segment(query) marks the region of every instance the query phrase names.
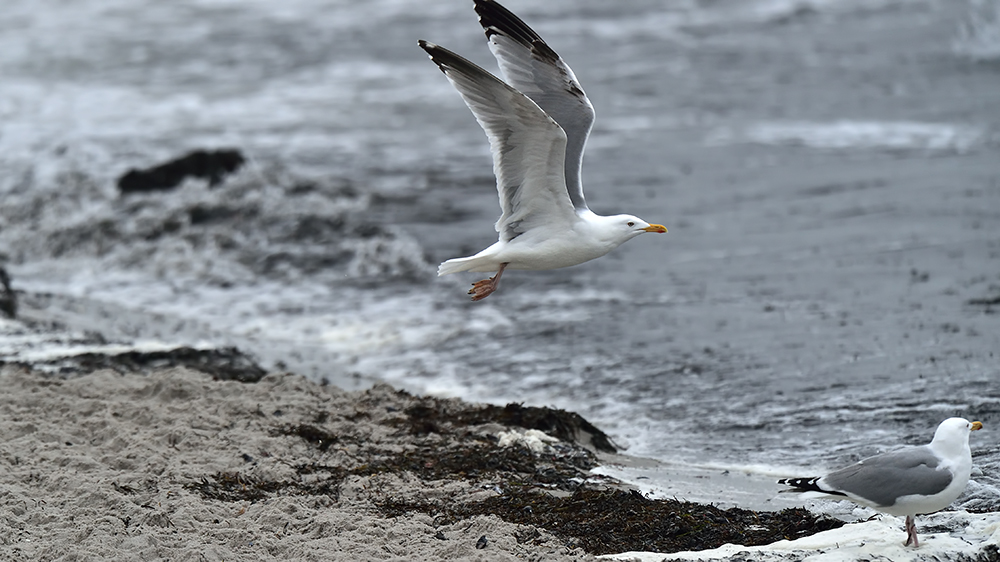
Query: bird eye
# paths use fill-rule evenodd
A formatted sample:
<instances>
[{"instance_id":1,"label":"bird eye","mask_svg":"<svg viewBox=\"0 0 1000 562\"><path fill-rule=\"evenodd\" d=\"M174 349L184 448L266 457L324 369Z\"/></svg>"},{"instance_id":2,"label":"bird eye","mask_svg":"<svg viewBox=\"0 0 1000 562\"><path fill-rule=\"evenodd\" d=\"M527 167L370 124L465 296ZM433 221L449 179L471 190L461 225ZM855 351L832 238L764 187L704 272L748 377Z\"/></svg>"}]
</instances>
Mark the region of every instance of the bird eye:
<instances>
[{"instance_id":1,"label":"bird eye","mask_svg":"<svg viewBox=\"0 0 1000 562\"><path fill-rule=\"evenodd\" d=\"M636 224L630 220L628 223L627 221L627 226L632 227Z\"/></svg>"}]
</instances>

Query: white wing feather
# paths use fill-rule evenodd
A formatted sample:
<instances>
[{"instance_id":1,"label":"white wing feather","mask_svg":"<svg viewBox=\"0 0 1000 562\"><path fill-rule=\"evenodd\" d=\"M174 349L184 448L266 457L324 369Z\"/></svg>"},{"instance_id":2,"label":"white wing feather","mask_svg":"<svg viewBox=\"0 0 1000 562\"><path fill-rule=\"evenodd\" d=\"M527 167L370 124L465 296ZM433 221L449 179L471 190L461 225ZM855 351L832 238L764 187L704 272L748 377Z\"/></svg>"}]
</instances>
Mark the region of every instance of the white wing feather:
<instances>
[{"instance_id":1,"label":"white wing feather","mask_svg":"<svg viewBox=\"0 0 1000 562\"><path fill-rule=\"evenodd\" d=\"M576 214L566 188L564 166L567 138L562 128L530 99L477 65L444 48L421 40L420 45L457 89L487 135L490 142L502 214L495 226L501 240L508 241L531 228L568 226Z\"/></svg>"},{"instance_id":2,"label":"white wing feather","mask_svg":"<svg viewBox=\"0 0 1000 562\"><path fill-rule=\"evenodd\" d=\"M595 117L594 109L570 67L544 41L538 34L507 9L492 0L476 0L475 7L487 36L490 47L508 84L528 97L563 128L568 139L565 160L565 174L568 193L575 207L580 210L587 209L582 187L581 172L583 154Z\"/></svg>"}]
</instances>

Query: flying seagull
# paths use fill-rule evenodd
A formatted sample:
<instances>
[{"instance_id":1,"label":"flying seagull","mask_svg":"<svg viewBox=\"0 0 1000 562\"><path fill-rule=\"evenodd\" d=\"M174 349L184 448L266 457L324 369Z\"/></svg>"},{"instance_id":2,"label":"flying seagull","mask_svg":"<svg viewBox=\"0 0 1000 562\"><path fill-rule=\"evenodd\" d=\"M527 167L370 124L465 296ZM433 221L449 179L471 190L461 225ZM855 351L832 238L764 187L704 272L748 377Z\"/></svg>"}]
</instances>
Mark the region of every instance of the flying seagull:
<instances>
[{"instance_id":1,"label":"flying seagull","mask_svg":"<svg viewBox=\"0 0 1000 562\"><path fill-rule=\"evenodd\" d=\"M970 475L972 463L969 441L970 432L981 429L984 424L956 417L945 420L938 426L933 439L928 445L909 447L867 458L851 466L820 477L782 479L777 482L793 487L784 491L803 492L806 497L848 499L891 515L906 516L905 525L908 537L904 545L919 546L915 523L915 515L936 512L950 505L966 488Z\"/></svg>"},{"instance_id":2,"label":"flying seagull","mask_svg":"<svg viewBox=\"0 0 1000 562\"><path fill-rule=\"evenodd\" d=\"M475 8L491 49L498 61L506 83L468 60L438 45L422 40L418 43L457 89L487 135L490 142L502 213L495 225L500 240L473 256L447 260L439 266L438 276L464 271L497 273L492 277L475 283L469 293L476 302L495 292L504 269L545 270L576 265L602 256L636 236L647 232L666 233L666 228L631 215L598 216L589 209L585 201L580 176L583 152L594 118L594 109L569 66L521 19L493 0L475 0Z\"/></svg>"}]
</instances>

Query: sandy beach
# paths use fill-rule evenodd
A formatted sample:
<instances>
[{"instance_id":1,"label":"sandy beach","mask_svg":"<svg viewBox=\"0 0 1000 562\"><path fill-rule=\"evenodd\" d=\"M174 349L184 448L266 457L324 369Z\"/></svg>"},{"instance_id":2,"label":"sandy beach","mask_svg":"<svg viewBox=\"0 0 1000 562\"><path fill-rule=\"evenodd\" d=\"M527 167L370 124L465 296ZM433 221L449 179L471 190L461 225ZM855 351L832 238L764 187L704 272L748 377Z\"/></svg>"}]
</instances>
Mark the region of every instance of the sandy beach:
<instances>
[{"instance_id":1,"label":"sandy beach","mask_svg":"<svg viewBox=\"0 0 1000 562\"><path fill-rule=\"evenodd\" d=\"M649 499L601 472L601 465L631 464L676 475L676 497L699 493L745 506L764 505L777 495L757 478L726 477L726 489L713 488L711 471L672 472L652 461L612 454L607 436L575 414L540 408L467 404L461 400L420 397L383 385L352 393L290 373L264 372L219 350L83 351L80 347L53 354L53 342L72 343L74 335L3 319L4 337L48 342L47 358L33 364L6 360L0 370L1 479L0 556L5 560L555 560L596 560L595 554L621 554L618 559L660 560L653 552L691 551L680 558L702 558L701 550L723 547L705 555L720 560L745 560L747 545L760 545L750 559L793 560L825 552L834 536L843 561L864 554L874 538L893 545L900 536L896 519L846 526L839 520L793 508L775 512ZM911 560L993 560L1000 535L1000 519L961 513L938 519L922 551L899 550Z\"/></svg>"},{"instance_id":2,"label":"sandy beach","mask_svg":"<svg viewBox=\"0 0 1000 562\"><path fill-rule=\"evenodd\" d=\"M0 521L0 556L11 560L590 560L589 550L606 554L653 541L664 512L630 518L626 513L583 514L582 504L603 511L605 502L639 503L640 508L700 509L719 521L720 508L647 500L612 478L590 471L602 462L627 463L640 460L617 455L606 435L575 414L543 408L467 404L461 400L419 397L383 384L352 393L290 373L265 372L236 350L155 348L92 342L51 325L0 319L4 340L34 351L35 362L6 360L0 368L0 416L3 517ZM802 510L786 510L773 524L720 526L715 546L733 533L757 544L842 524L828 518L815 519ZM642 519L642 543L631 538L637 533L613 527ZM529 525L534 509L545 525ZM756 522L770 516L742 510ZM678 543L699 547L705 538ZM577 507L554 507L560 502L577 502ZM596 541L584 534L596 531L603 536ZM586 529L592 520L610 520Z\"/></svg>"},{"instance_id":3,"label":"sandy beach","mask_svg":"<svg viewBox=\"0 0 1000 562\"><path fill-rule=\"evenodd\" d=\"M171 347L153 343L114 342L31 318L32 310L21 308L22 320L0 318L0 382L5 390L0 399L0 506L0 559L13 560L593 560L595 555L640 550L698 550L736 541L759 545L841 526L843 522L792 508L775 513L731 507L764 505L773 494L758 478L739 481L728 507L651 499L596 469L627 465L656 470L659 462L620 455L607 435L576 414L548 408L471 404L460 400L418 396L381 384L362 391L346 391L287 372L267 372L236 349ZM695 491L717 499L728 495L707 482L708 473L687 469L677 480L676 499ZM13 312L27 295L4 291Z\"/></svg>"},{"instance_id":4,"label":"sandy beach","mask_svg":"<svg viewBox=\"0 0 1000 562\"><path fill-rule=\"evenodd\" d=\"M0 374L4 388L1 425L5 438L0 448L3 470L0 559L9 560L517 560L590 560L578 549L569 549L543 530L506 523L497 517L477 516L449 525L436 525L432 516L419 514L385 517L377 509L378 502L419 497L424 500L472 499L496 493L473 480L426 483L406 473L346 477L325 494L297 493L294 486L310 480L296 471L296 465L353 465L365 456L365 447L400 451L415 444L388 422L410 399L385 386L352 395L290 374L270 374L255 384L214 380L204 373L180 368L156 370L146 375L124 375L109 369L65 380L46 378L18 367L5 366ZM357 416L358 421L335 424L343 441L324 448L280 429L324 414ZM255 500L236 499L267 482L289 482L292 489L247 495ZM199 486L215 483L224 499L208 500ZM317 467L313 480L331 477ZM482 535L489 541L484 549L475 548Z\"/></svg>"}]
</instances>

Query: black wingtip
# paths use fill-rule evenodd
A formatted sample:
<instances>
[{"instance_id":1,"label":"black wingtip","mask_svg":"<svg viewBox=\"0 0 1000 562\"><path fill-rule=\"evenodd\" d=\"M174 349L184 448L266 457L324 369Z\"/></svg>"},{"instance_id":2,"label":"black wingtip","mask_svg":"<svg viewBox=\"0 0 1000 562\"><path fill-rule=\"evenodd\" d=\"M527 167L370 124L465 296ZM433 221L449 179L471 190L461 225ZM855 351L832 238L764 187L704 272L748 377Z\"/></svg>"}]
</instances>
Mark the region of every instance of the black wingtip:
<instances>
[{"instance_id":1,"label":"black wingtip","mask_svg":"<svg viewBox=\"0 0 1000 562\"><path fill-rule=\"evenodd\" d=\"M820 492L825 494L847 496L841 492L822 489L817 483L820 477L802 477L798 478L779 479L776 483L788 486L794 489L788 491L801 492L806 492L811 491Z\"/></svg>"},{"instance_id":2,"label":"black wingtip","mask_svg":"<svg viewBox=\"0 0 1000 562\"><path fill-rule=\"evenodd\" d=\"M479 17L479 21L488 40L497 35L508 37L518 42L531 51L541 57L554 61L559 59L558 54L548 46L541 36L516 15L494 0L475 0L474 7Z\"/></svg>"},{"instance_id":3,"label":"black wingtip","mask_svg":"<svg viewBox=\"0 0 1000 562\"><path fill-rule=\"evenodd\" d=\"M439 70L446 74L446 63L442 61L440 55L442 52L449 53L447 50L435 44L425 40L421 39L418 42L418 46L422 48L428 55L431 61L435 63Z\"/></svg>"},{"instance_id":4,"label":"black wingtip","mask_svg":"<svg viewBox=\"0 0 1000 562\"><path fill-rule=\"evenodd\" d=\"M492 0L475 0L474 8L479 17L479 21L488 37L497 33L506 35L528 46L534 41L542 41L540 36L517 16L500 4Z\"/></svg>"},{"instance_id":5,"label":"black wingtip","mask_svg":"<svg viewBox=\"0 0 1000 562\"><path fill-rule=\"evenodd\" d=\"M485 76L500 81L489 73L467 59L443 47L425 40L419 40L418 45L427 52L429 57L446 76L449 75L449 71L454 71L467 76Z\"/></svg>"},{"instance_id":6,"label":"black wingtip","mask_svg":"<svg viewBox=\"0 0 1000 562\"><path fill-rule=\"evenodd\" d=\"M818 490L815 484L819 477L801 477L797 478L778 479L777 483L797 488Z\"/></svg>"}]
</instances>

